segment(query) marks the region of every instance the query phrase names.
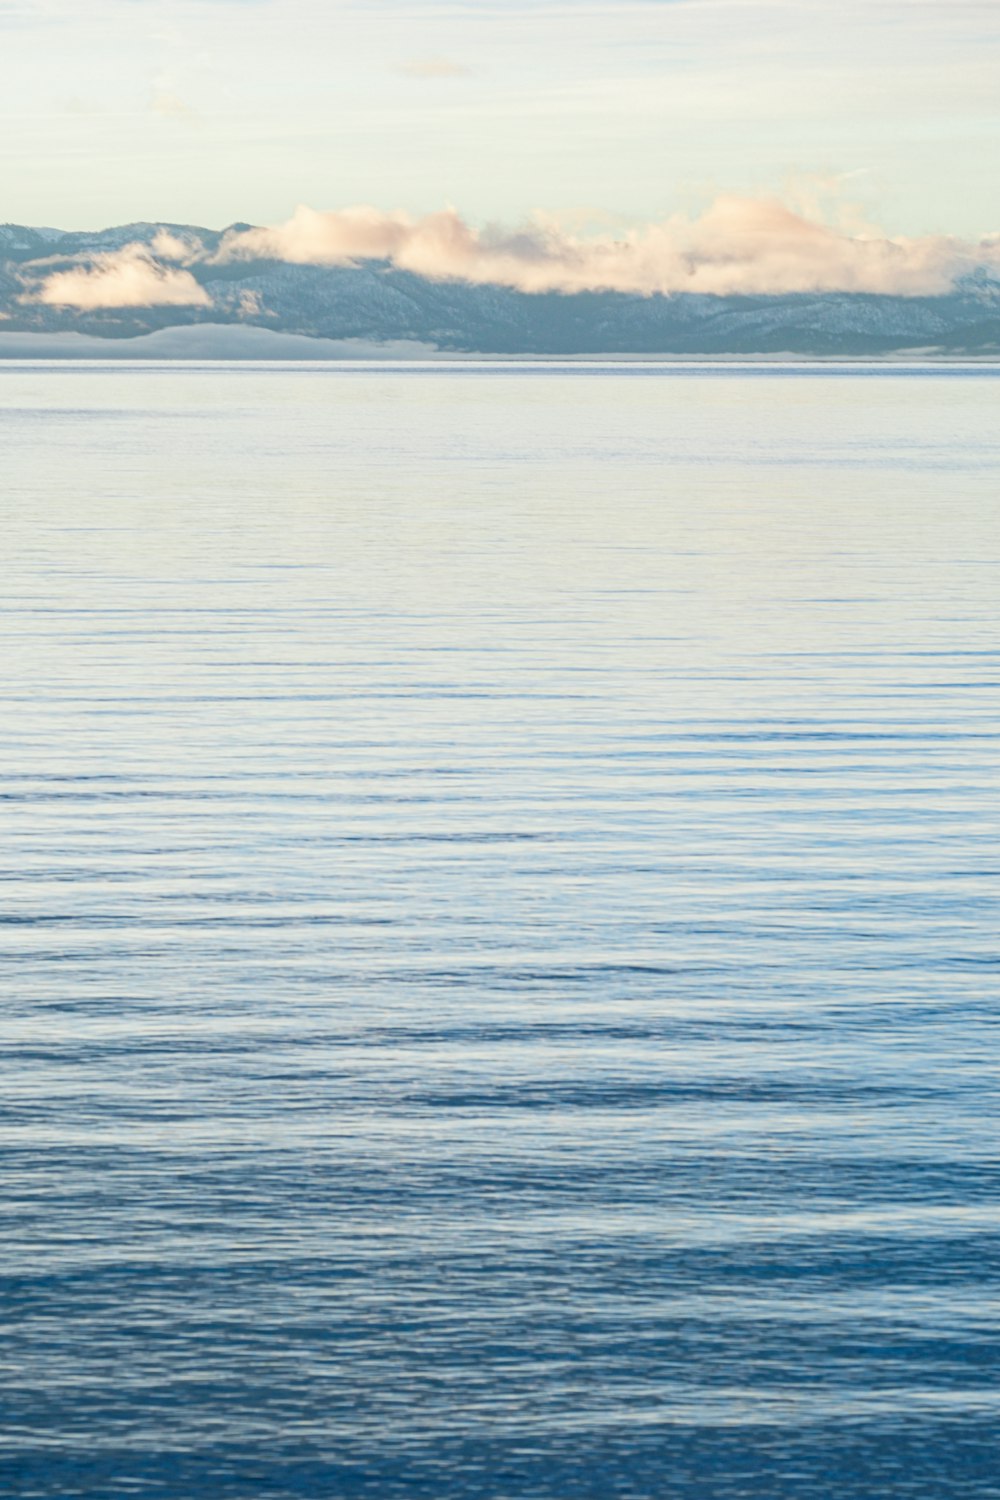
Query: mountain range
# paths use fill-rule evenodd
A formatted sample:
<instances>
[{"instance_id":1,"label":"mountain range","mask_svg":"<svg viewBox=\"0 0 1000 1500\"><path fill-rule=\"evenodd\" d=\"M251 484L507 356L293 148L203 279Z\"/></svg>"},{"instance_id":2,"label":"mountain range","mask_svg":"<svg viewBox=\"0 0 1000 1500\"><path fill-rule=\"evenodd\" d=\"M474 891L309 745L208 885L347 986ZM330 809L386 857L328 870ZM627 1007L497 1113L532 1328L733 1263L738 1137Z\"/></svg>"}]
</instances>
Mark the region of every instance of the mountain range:
<instances>
[{"instance_id":1,"label":"mountain range","mask_svg":"<svg viewBox=\"0 0 1000 1500\"><path fill-rule=\"evenodd\" d=\"M694 294L640 295L610 291L525 293L503 286L424 278L377 259L330 267L263 259L212 259L225 233L191 225L135 223L92 232L70 232L8 224L0 226L0 354L25 351L24 335L84 335L91 339L125 341L140 354L144 337L181 326L201 331L201 349L209 330L240 327L311 340L459 354L556 356L595 355L876 357L906 354L952 357L1000 357L1000 279L981 269L959 278L951 290L936 296L896 296L835 292L742 296ZM51 274L95 264L130 247L152 247L165 236L199 248L184 267L202 289L197 304L87 307L59 305L37 299L37 289ZM266 351L267 338L255 335L254 350Z\"/></svg>"}]
</instances>

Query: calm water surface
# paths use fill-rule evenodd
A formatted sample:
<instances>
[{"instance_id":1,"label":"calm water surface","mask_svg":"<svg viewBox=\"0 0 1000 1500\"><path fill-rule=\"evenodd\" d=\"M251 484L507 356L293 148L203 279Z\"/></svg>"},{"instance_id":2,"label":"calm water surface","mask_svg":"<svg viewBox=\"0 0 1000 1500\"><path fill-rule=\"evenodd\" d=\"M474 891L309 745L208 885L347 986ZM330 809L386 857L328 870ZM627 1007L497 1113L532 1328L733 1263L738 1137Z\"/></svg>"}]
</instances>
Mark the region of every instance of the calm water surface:
<instances>
[{"instance_id":1,"label":"calm water surface","mask_svg":"<svg viewBox=\"0 0 1000 1500\"><path fill-rule=\"evenodd\" d=\"M272 1500L302 1496L429 1500L967 1500L998 1496L998 975L1000 971L1000 382L991 372L29 365L0 368L3 569L0 731L0 1490L19 1500Z\"/></svg>"}]
</instances>

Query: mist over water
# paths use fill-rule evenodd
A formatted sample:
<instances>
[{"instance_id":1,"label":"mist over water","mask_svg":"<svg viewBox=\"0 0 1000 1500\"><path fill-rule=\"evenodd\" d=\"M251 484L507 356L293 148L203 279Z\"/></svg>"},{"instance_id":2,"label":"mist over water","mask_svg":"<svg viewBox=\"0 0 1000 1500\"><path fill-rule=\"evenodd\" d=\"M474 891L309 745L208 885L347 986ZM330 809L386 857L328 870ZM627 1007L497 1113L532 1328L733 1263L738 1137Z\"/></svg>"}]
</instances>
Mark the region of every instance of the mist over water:
<instances>
[{"instance_id":1,"label":"mist over water","mask_svg":"<svg viewBox=\"0 0 1000 1500\"><path fill-rule=\"evenodd\" d=\"M23 364L0 369L3 667L0 712L0 1490L22 1500L282 1500L293 1496L524 1500L953 1500L996 1496L998 1216L996 1021L1000 964L1000 447L997 374L985 369L122 366Z\"/></svg>"}]
</instances>

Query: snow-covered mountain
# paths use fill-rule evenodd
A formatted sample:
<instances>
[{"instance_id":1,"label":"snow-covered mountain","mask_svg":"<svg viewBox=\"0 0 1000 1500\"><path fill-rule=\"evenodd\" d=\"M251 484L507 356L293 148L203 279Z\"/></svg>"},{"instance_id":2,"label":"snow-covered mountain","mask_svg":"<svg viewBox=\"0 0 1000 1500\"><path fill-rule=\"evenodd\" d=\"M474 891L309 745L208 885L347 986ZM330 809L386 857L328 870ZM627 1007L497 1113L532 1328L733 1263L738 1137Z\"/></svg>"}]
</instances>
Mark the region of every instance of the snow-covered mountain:
<instances>
[{"instance_id":1,"label":"snow-covered mountain","mask_svg":"<svg viewBox=\"0 0 1000 1500\"><path fill-rule=\"evenodd\" d=\"M329 268L272 261L217 258L223 232L187 225L136 223L89 232L64 232L9 224L0 226L0 355L5 333L79 333L107 339L129 339L164 328L196 324L234 324L330 340L361 340L371 344L409 342L448 351L499 354L605 354L873 356L911 351L1000 357L1000 282L981 270L965 277L946 295L916 297L829 293L764 296L640 295L606 292L528 294L500 286L426 279L378 261ZM183 267L196 284L197 300L185 305L80 307L39 300L39 289L58 272L93 268L131 246L149 247L149 255Z\"/></svg>"}]
</instances>

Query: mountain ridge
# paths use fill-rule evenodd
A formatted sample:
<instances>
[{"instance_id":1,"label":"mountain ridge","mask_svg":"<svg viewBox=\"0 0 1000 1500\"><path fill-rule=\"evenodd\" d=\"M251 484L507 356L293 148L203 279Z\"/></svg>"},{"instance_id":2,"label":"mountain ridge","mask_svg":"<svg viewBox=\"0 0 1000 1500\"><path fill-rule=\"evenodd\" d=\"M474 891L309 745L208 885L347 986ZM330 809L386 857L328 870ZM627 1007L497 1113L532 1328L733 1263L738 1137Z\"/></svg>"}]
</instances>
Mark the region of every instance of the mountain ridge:
<instances>
[{"instance_id":1,"label":"mountain ridge","mask_svg":"<svg viewBox=\"0 0 1000 1500\"><path fill-rule=\"evenodd\" d=\"M91 231L66 231L0 224L0 355L7 334L79 334L103 340L132 340L169 328L215 325L250 327L317 340L420 346L456 355L723 357L727 356L878 357L913 352L954 357L1000 357L1000 282L984 270L966 274L946 293L924 297L829 291L726 296L703 293L644 294L614 291L526 292L500 285L422 277L381 260L360 260L350 265L318 266L271 259L218 259L224 235L251 227L241 223L221 230L162 221L143 221ZM163 263L178 259L176 246L192 248L180 274L194 278L201 304L92 307L65 306L38 300L38 289L53 274L94 266L136 245L147 258L164 238L176 244Z\"/></svg>"}]
</instances>

